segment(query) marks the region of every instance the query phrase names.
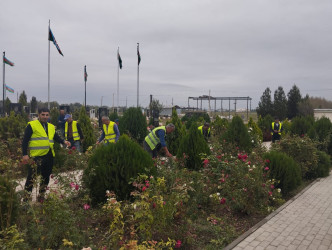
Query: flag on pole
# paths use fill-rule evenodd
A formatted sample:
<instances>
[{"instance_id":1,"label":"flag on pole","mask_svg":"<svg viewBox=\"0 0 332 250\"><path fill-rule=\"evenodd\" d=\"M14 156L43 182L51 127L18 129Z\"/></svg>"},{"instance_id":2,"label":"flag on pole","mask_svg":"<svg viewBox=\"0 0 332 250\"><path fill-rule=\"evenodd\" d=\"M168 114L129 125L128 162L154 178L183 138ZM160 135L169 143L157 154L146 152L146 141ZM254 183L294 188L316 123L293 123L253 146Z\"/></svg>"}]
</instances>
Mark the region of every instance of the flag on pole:
<instances>
[{"instance_id":1,"label":"flag on pole","mask_svg":"<svg viewBox=\"0 0 332 250\"><path fill-rule=\"evenodd\" d=\"M63 54L60 49L60 48L57 43L53 34L50 28L49 29L49 35L48 40L53 42L59 53L63 56Z\"/></svg>"},{"instance_id":2,"label":"flag on pole","mask_svg":"<svg viewBox=\"0 0 332 250\"><path fill-rule=\"evenodd\" d=\"M119 66L121 70L122 68L122 60L118 51L118 56Z\"/></svg>"},{"instance_id":3,"label":"flag on pole","mask_svg":"<svg viewBox=\"0 0 332 250\"><path fill-rule=\"evenodd\" d=\"M84 77L85 83L87 80L88 75L86 70L86 66L85 65L84 72Z\"/></svg>"},{"instance_id":4,"label":"flag on pole","mask_svg":"<svg viewBox=\"0 0 332 250\"><path fill-rule=\"evenodd\" d=\"M14 89L10 87L7 85L6 86L6 90L11 93L14 93Z\"/></svg>"},{"instance_id":5,"label":"flag on pole","mask_svg":"<svg viewBox=\"0 0 332 250\"><path fill-rule=\"evenodd\" d=\"M6 65L7 64L11 66L14 66L14 63L9 60L4 56L3 57L3 61Z\"/></svg>"},{"instance_id":6,"label":"flag on pole","mask_svg":"<svg viewBox=\"0 0 332 250\"><path fill-rule=\"evenodd\" d=\"M139 46L137 44L137 50L138 62L138 66L140 64L141 60L141 58L139 50Z\"/></svg>"}]
</instances>

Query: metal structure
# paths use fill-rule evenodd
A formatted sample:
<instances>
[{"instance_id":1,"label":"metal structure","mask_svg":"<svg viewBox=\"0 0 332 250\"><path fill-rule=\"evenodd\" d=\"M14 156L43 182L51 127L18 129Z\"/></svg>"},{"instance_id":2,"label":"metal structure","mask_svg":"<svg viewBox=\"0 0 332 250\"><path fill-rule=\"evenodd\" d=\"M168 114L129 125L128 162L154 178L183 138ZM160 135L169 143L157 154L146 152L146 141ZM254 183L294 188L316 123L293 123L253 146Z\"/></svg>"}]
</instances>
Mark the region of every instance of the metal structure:
<instances>
[{"instance_id":1,"label":"metal structure","mask_svg":"<svg viewBox=\"0 0 332 250\"><path fill-rule=\"evenodd\" d=\"M200 108L202 111L202 102L204 101L208 101L209 103L209 111L211 111L211 105L210 107L211 101L214 101L214 112L218 111L217 110L217 101L221 100L221 111L223 111L223 101L228 101L229 106L228 108L229 116L230 118L231 107L230 109L231 103L230 105L231 100L234 101L234 109L236 113L236 109L237 101L246 101L247 103L247 120L249 117L249 109L251 112L251 102L252 98L248 96L249 97L215 97L208 95L202 95L204 96L194 97L188 97L188 108L190 108L190 102L189 104L190 99L197 101L197 105L196 109L198 110L199 102L200 100ZM249 108L249 103L247 102L250 102L250 106Z\"/></svg>"}]
</instances>

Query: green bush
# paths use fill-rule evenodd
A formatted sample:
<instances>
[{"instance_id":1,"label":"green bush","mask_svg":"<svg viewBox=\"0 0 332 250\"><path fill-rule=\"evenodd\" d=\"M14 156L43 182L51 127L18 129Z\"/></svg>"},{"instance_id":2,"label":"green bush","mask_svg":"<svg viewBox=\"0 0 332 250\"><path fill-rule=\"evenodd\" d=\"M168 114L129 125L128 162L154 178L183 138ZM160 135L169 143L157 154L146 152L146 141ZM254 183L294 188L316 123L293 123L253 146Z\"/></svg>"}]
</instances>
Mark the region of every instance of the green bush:
<instances>
[{"instance_id":1,"label":"green bush","mask_svg":"<svg viewBox=\"0 0 332 250\"><path fill-rule=\"evenodd\" d=\"M308 116L304 117L294 117L291 122L291 126L290 129L292 135L297 135L302 136L308 133L314 123L314 120L312 116Z\"/></svg>"},{"instance_id":2,"label":"green bush","mask_svg":"<svg viewBox=\"0 0 332 250\"><path fill-rule=\"evenodd\" d=\"M318 159L318 164L316 172L318 178L319 177L327 177L329 174L331 166L331 160L329 155L322 151L317 151Z\"/></svg>"},{"instance_id":3,"label":"green bush","mask_svg":"<svg viewBox=\"0 0 332 250\"><path fill-rule=\"evenodd\" d=\"M50 111L50 123L57 127L58 127L58 118L60 114L59 110L56 108L52 108Z\"/></svg>"},{"instance_id":4,"label":"green bush","mask_svg":"<svg viewBox=\"0 0 332 250\"><path fill-rule=\"evenodd\" d=\"M291 126L291 122L286 118L286 119L282 121L282 126L283 130L282 133L282 137L286 136L285 135L290 133Z\"/></svg>"},{"instance_id":5,"label":"green bush","mask_svg":"<svg viewBox=\"0 0 332 250\"><path fill-rule=\"evenodd\" d=\"M5 139L5 140L11 138L21 138L23 134L25 128L27 124L25 120L22 116L18 115L17 115L12 111L8 117L0 118L0 138Z\"/></svg>"},{"instance_id":6,"label":"green bush","mask_svg":"<svg viewBox=\"0 0 332 250\"><path fill-rule=\"evenodd\" d=\"M273 151L271 151L263 155L266 160L266 167L269 168L265 170L270 170L270 177L280 182L275 184L276 188L281 188L282 195L286 195L290 192L295 189L300 185L302 181L301 174L301 169L295 161L285 153Z\"/></svg>"},{"instance_id":7,"label":"green bush","mask_svg":"<svg viewBox=\"0 0 332 250\"><path fill-rule=\"evenodd\" d=\"M8 177L0 175L0 231L4 230L14 224L15 221L17 217L18 211L19 202L18 197L15 191L16 185L17 184L8 178Z\"/></svg>"},{"instance_id":8,"label":"green bush","mask_svg":"<svg viewBox=\"0 0 332 250\"><path fill-rule=\"evenodd\" d=\"M190 129L187 135L186 135L181 139L179 147L177 154L177 158L185 160L184 161L185 167L189 169L197 170L201 169L203 165L202 163L201 154L205 154L209 155L210 154L210 150L202 134L201 134L197 128L196 124L193 124Z\"/></svg>"},{"instance_id":9,"label":"green bush","mask_svg":"<svg viewBox=\"0 0 332 250\"><path fill-rule=\"evenodd\" d=\"M114 122L116 119L119 119L118 113L116 112L111 112L109 116L110 120Z\"/></svg>"},{"instance_id":10,"label":"green bush","mask_svg":"<svg viewBox=\"0 0 332 250\"><path fill-rule=\"evenodd\" d=\"M229 124L228 120L224 118L222 119L218 116L216 116L215 120L212 125L213 132L214 136L216 136L218 138L220 137L227 131Z\"/></svg>"},{"instance_id":11,"label":"green bush","mask_svg":"<svg viewBox=\"0 0 332 250\"><path fill-rule=\"evenodd\" d=\"M105 194L107 190L114 191L119 200L128 199L133 188L129 183L132 178L136 178L139 173L149 175L153 174L155 170L151 156L146 152L135 142L129 139L127 135L122 135L117 143L111 143L107 145L102 145L97 148L89 160L88 168L84 172L83 177L83 181L85 185L89 190L91 198L94 204L105 202L106 198Z\"/></svg>"},{"instance_id":12,"label":"green bush","mask_svg":"<svg viewBox=\"0 0 332 250\"><path fill-rule=\"evenodd\" d=\"M259 123L257 123L259 127L262 131L263 135L263 141L271 141L272 136L271 135L271 127L272 123L274 120L272 116L271 115L267 115L263 118L260 116L259 115L258 122Z\"/></svg>"},{"instance_id":13,"label":"green bush","mask_svg":"<svg viewBox=\"0 0 332 250\"><path fill-rule=\"evenodd\" d=\"M302 178L309 179L315 178L318 161L318 158L316 144L309 137L305 136L301 137L295 136L287 136L280 141L280 143L275 143L271 146L278 151L284 152L295 160L301 168Z\"/></svg>"},{"instance_id":14,"label":"green bush","mask_svg":"<svg viewBox=\"0 0 332 250\"><path fill-rule=\"evenodd\" d=\"M94 129L91 123L91 121L87 114L84 106L82 106L80 111L79 118L78 122L82 131L84 137L83 144L83 152L84 152L91 146L95 144L96 140L95 134L94 133Z\"/></svg>"},{"instance_id":15,"label":"green bush","mask_svg":"<svg viewBox=\"0 0 332 250\"><path fill-rule=\"evenodd\" d=\"M234 116L228 128L228 129L221 138L223 139L221 140L226 140L227 143L233 143L238 146L240 150L247 152L250 152L252 149L252 142L247 128L244 124L242 120L239 116Z\"/></svg>"},{"instance_id":16,"label":"green bush","mask_svg":"<svg viewBox=\"0 0 332 250\"><path fill-rule=\"evenodd\" d=\"M177 114L176 109L173 108L172 113L172 118L170 122L175 125L175 129L173 133L167 134L166 138L167 146L168 149L171 154L176 155L179 147L180 142L183 137L186 133L186 128L182 123Z\"/></svg>"},{"instance_id":17,"label":"green bush","mask_svg":"<svg viewBox=\"0 0 332 250\"><path fill-rule=\"evenodd\" d=\"M331 133L332 129L332 124L329 118L323 117L322 117L316 121L315 122L313 126L320 142L322 142L327 139L329 134Z\"/></svg>"},{"instance_id":18,"label":"green bush","mask_svg":"<svg viewBox=\"0 0 332 250\"><path fill-rule=\"evenodd\" d=\"M137 108L131 107L125 111L121 119L120 118L119 129L121 134L125 133L126 134L137 141L138 143L142 143L144 141L146 134L147 136L147 131L146 127L147 127L146 119L142 112L141 108Z\"/></svg>"},{"instance_id":19,"label":"green bush","mask_svg":"<svg viewBox=\"0 0 332 250\"><path fill-rule=\"evenodd\" d=\"M254 145L256 145L260 144L263 140L263 134L261 130L258 125L254 122L252 118L250 116L250 118L247 125L248 127L249 134Z\"/></svg>"},{"instance_id":20,"label":"green bush","mask_svg":"<svg viewBox=\"0 0 332 250\"><path fill-rule=\"evenodd\" d=\"M186 113L185 116L182 117L181 121L185 122L187 130L188 129L193 125L191 124L198 122L203 124L205 122L211 122L209 115L205 112L193 112L191 113Z\"/></svg>"}]
</instances>

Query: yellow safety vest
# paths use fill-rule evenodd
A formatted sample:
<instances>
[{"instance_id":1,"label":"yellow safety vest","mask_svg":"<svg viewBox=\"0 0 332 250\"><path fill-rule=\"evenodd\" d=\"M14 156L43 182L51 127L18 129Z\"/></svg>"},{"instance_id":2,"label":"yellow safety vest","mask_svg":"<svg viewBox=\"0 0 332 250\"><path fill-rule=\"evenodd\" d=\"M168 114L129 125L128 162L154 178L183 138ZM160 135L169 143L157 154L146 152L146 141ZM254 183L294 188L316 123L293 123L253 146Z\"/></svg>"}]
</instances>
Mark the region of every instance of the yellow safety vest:
<instances>
[{"instance_id":1,"label":"yellow safety vest","mask_svg":"<svg viewBox=\"0 0 332 250\"><path fill-rule=\"evenodd\" d=\"M198 126L198 131L199 129L202 135L203 133L203 125L199 127ZM210 132L210 126L208 129L208 135Z\"/></svg>"},{"instance_id":2,"label":"yellow safety vest","mask_svg":"<svg viewBox=\"0 0 332 250\"><path fill-rule=\"evenodd\" d=\"M278 134L281 135L281 130L282 124L280 121L279 124L280 125L278 130ZM272 122L272 130L274 130L274 126L275 122ZM271 132L271 134L272 136L274 132Z\"/></svg>"},{"instance_id":3,"label":"yellow safety vest","mask_svg":"<svg viewBox=\"0 0 332 250\"><path fill-rule=\"evenodd\" d=\"M107 124L103 124L103 130L105 134L104 142L107 143L115 143L116 135L114 129L114 125L115 123L111 121L110 122L108 125L108 129L106 129Z\"/></svg>"},{"instance_id":4,"label":"yellow safety vest","mask_svg":"<svg viewBox=\"0 0 332 250\"><path fill-rule=\"evenodd\" d=\"M150 146L151 150L154 150L159 143L160 143L160 139L159 138L156 134L157 131L160 130L164 130L166 134L166 128L165 126L161 126L159 127L158 127L152 130L145 138L146 143Z\"/></svg>"},{"instance_id":5,"label":"yellow safety vest","mask_svg":"<svg viewBox=\"0 0 332 250\"><path fill-rule=\"evenodd\" d=\"M80 136L78 132L77 125L77 121L72 121L72 132L74 141L76 141L80 140ZM67 141L68 137L67 139L68 133L68 122L66 122L65 125L65 138Z\"/></svg>"},{"instance_id":6,"label":"yellow safety vest","mask_svg":"<svg viewBox=\"0 0 332 250\"><path fill-rule=\"evenodd\" d=\"M48 137L46 133L46 132L41 123L39 120L35 120L28 123L31 127L33 132L29 142L30 156L31 157L41 156L46 155L49 151L51 148L53 156L54 158L55 154L54 149L53 147L54 143L53 139L55 134L55 128L53 124L47 123L48 129Z\"/></svg>"}]
</instances>

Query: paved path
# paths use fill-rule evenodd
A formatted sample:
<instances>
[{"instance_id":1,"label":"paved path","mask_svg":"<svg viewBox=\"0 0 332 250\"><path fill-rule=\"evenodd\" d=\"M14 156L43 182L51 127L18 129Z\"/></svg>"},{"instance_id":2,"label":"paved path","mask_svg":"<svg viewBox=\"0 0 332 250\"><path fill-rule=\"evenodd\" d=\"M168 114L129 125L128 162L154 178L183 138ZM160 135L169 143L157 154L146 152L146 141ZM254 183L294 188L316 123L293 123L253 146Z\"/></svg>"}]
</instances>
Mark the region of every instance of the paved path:
<instances>
[{"instance_id":1,"label":"paved path","mask_svg":"<svg viewBox=\"0 0 332 250\"><path fill-rule=\"evenodd\" d=\"M329 177L318 179L303 191L285 204L232 243L224 249L242 250L259 249L297 249L301 250L308 249L332 249L332 174Z\"/></svg>"}]
</instances>

